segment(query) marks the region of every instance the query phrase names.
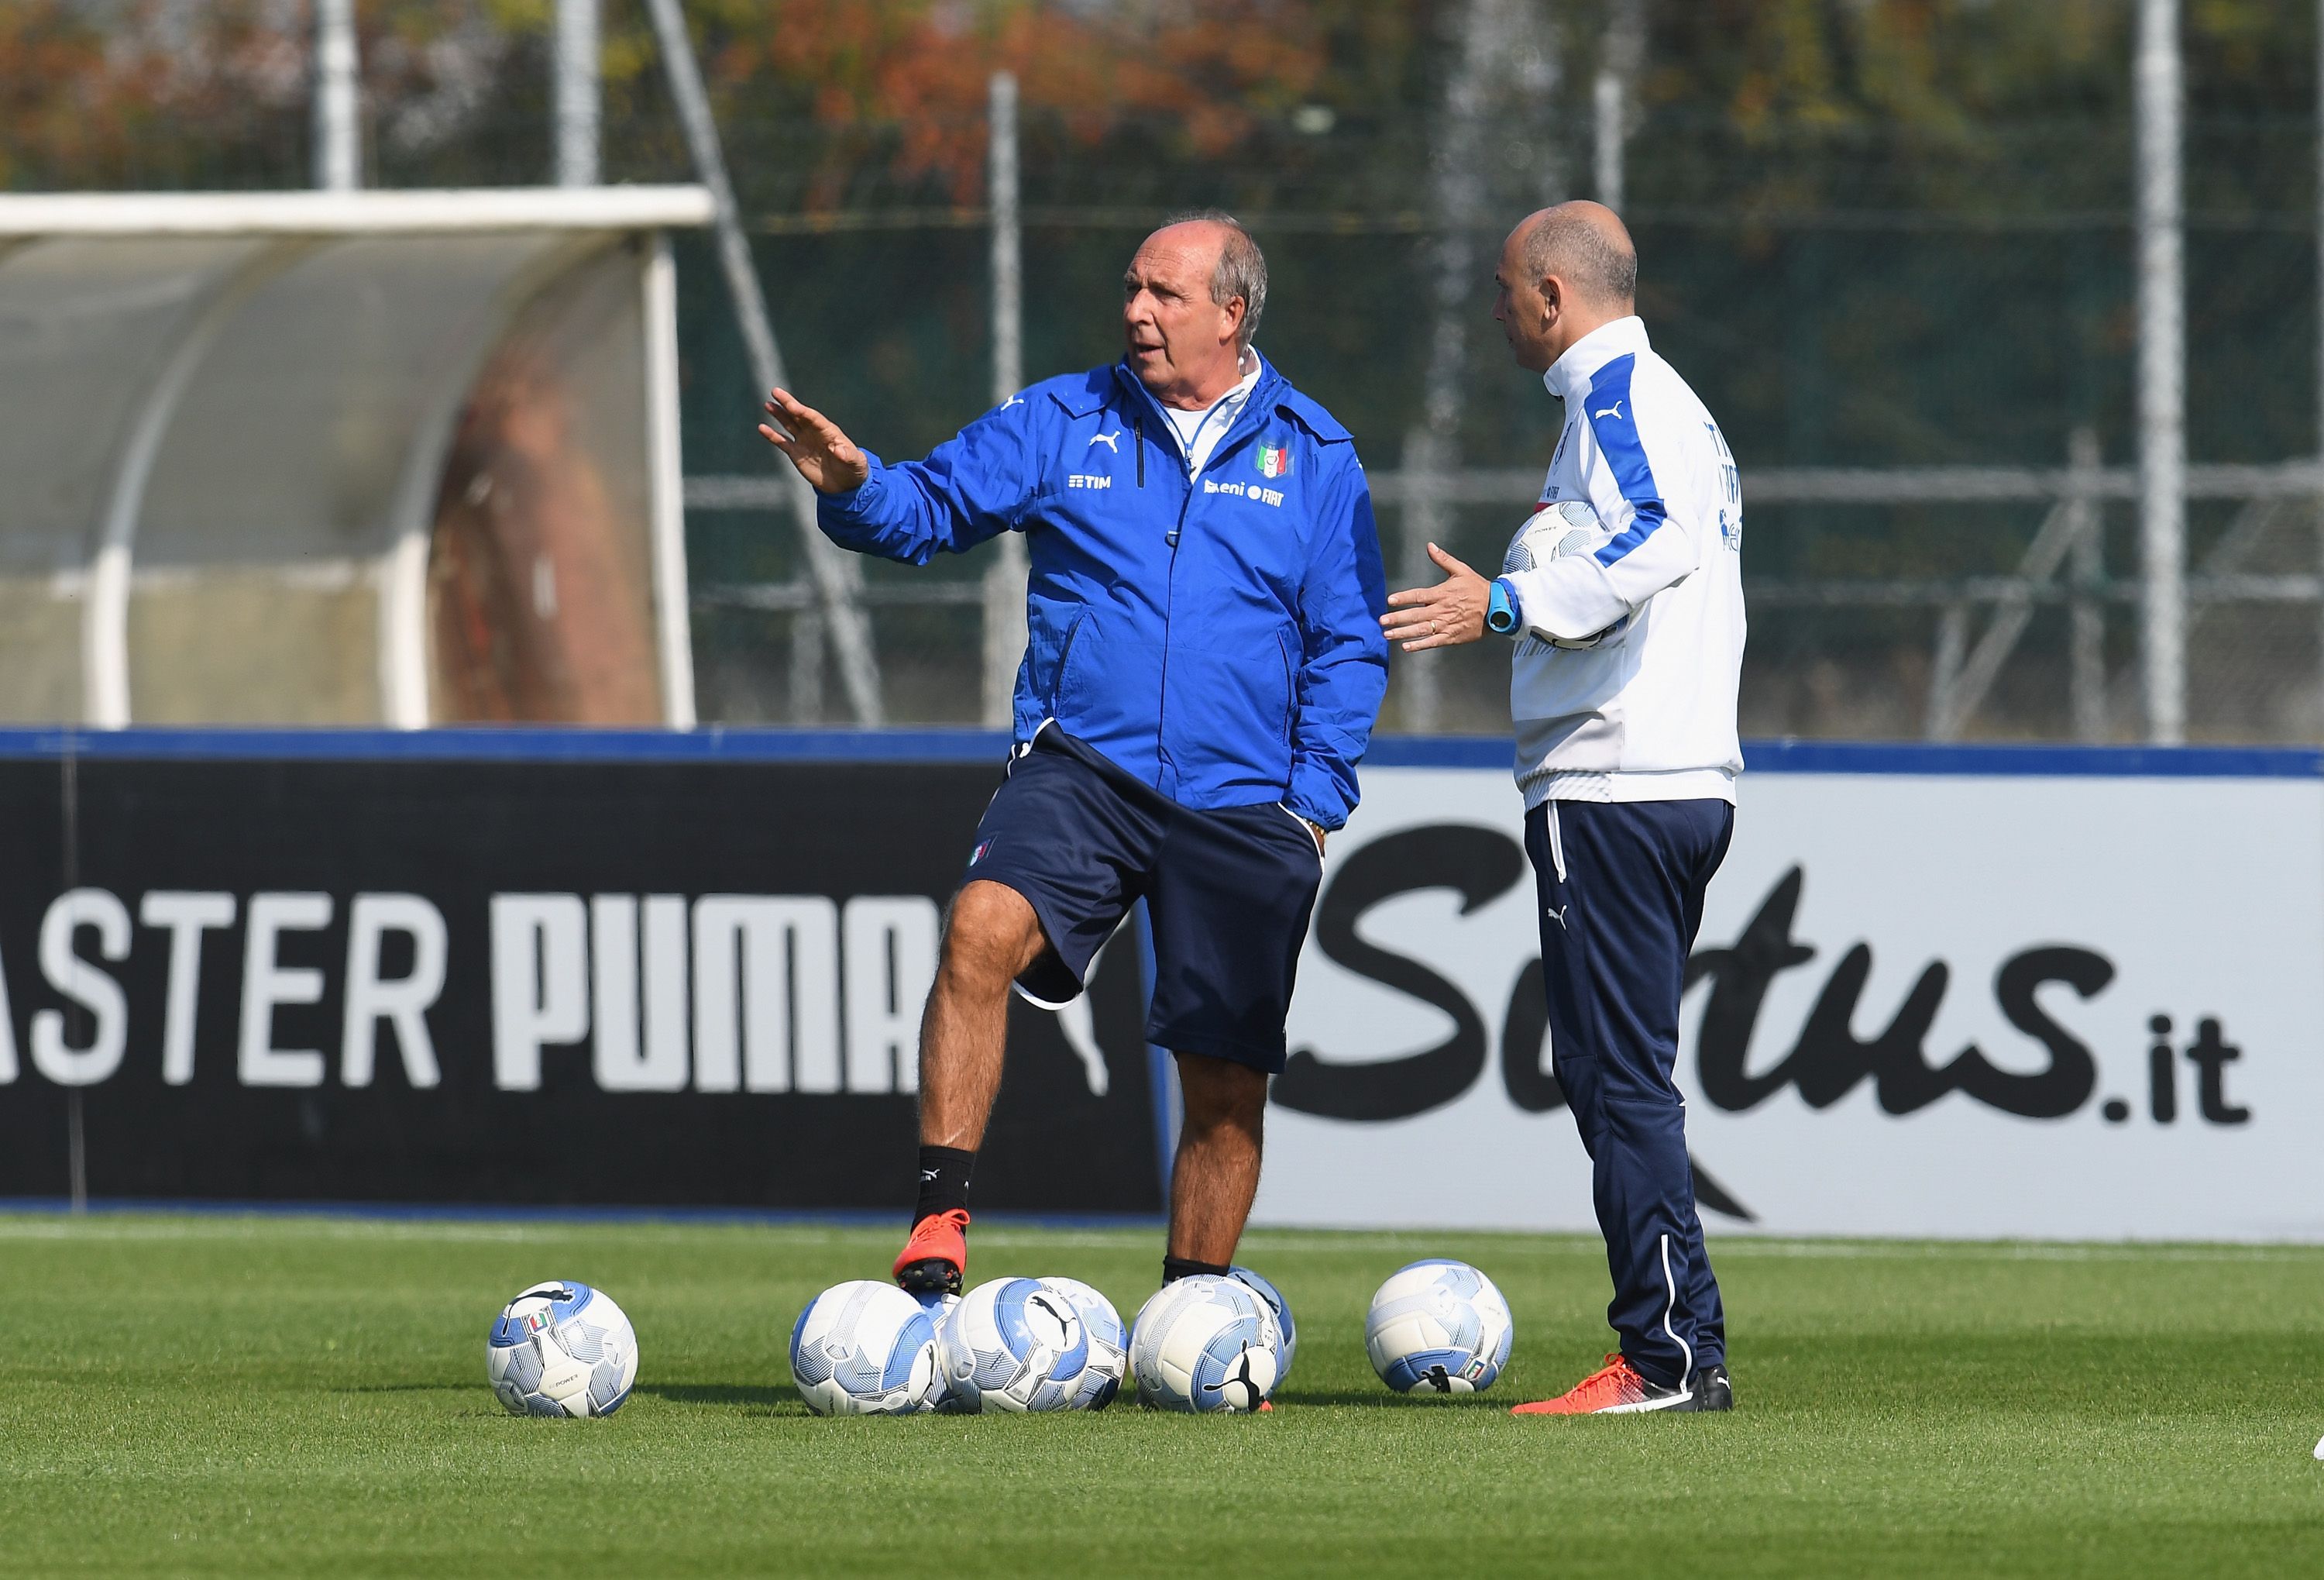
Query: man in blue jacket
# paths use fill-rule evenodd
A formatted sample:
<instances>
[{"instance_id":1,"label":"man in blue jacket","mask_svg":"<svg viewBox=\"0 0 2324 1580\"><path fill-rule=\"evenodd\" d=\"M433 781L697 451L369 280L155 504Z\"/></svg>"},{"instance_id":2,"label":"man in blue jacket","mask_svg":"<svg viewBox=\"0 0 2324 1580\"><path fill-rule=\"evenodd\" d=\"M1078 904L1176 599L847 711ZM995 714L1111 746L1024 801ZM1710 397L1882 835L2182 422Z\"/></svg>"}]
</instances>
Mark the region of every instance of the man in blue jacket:
<instances>
[{"instance_id":1,"label":"man in blue jacket","mask_svg":"<svg viewBox=\"0 0 2324 1580\"><path fill-rule=\"evenodd\" d=\"M1184 1100L1164 1279L1227 1271L1257 1187L1267 1077L1286 1065L1285 1021L1329 831L1341 827L1358 799L1356 772L1385 690L1384 583L1369 491L1348 431L1250 349L1268 283L1260 249L1231 217L1206 210L1149 236L1124 274L1123 360L1029 387L918 463L886 464L784 391L773 391L762 432L818 491L822 530L845 548L918 564L1012 530L1027 533L1028 646L1016 685L1010 773L982 819L948 922L921 1033L919 1189L914 1227L893 1273L908 1290L958 1291L965 1265L969 1176L1001 1079L1009 990L1053 1006L1078 994L1089 961L1139 897L1148 901L1157 965L1148 1039L1176 1054Z\"/></svg>"}]
</instances>

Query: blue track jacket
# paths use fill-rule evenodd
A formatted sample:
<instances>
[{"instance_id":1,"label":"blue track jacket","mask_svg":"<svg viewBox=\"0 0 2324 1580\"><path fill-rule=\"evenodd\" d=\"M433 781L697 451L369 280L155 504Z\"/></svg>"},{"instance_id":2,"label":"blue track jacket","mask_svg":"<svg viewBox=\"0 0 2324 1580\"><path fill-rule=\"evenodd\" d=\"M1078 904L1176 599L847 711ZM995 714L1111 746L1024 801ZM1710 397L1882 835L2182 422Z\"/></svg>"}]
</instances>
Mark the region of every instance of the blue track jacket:
<instances>
[{"instance_id":1,"label":"blue track jacket","mask_svg":"<svg viewBox=\"0 0 2324 1580\"><path fill-rule=\"evenodd\" d=\"M1024 531L1029 553L1028 645L1014 694L1014 734L1025 743L1049 719L1183 805L1201 809L1277 801L1325 828L1339 828L1358 799L1357 772L1387 686L1384 578L1369 490L1349 432L1268 365L1236 421L1194 478L1135 374L1118 364L1038 383L977 420L920 462L888 465L873 455L864 485L819 501L821 528L842 547L922 565L939 550L961 552L1005 531Z\"/></svg>"}]
</instances>

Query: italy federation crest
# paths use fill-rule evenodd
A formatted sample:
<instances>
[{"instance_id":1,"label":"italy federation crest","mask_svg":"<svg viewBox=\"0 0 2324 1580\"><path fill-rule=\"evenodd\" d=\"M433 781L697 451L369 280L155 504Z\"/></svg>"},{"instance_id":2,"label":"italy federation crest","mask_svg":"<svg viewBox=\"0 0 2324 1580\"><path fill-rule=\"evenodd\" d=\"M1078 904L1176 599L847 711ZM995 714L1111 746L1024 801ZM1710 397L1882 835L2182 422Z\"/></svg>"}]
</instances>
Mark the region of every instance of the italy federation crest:
<instances>
[{"instance_id":1,"label":"italy federation crest","mask_svg":"<svg viewBox=\"0 0 2324 1580\"><path fill-rule=\"evenodd\" d=\"M1257 466L1263 476L1271 479L1286 476L1291 469L1291 458L1286 445L1262 440L1257 450Z\"/></svg>"}]
</instances>

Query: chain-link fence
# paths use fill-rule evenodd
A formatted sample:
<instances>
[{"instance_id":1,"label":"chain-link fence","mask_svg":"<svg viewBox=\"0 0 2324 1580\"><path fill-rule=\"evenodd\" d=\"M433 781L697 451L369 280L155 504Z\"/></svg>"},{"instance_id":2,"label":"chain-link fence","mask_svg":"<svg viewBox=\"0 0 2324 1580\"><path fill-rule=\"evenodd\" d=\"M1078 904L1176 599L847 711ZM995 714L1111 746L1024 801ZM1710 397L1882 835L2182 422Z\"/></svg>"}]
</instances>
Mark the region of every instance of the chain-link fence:
<instances>
[{"instance_id":1,"label":"chain-link fence","mask_svg":"<svg viewBox=\"0 0 2324 1580\"><path fill-rule=\"evenodd\" d=\"M1742 707L1751 735L2125 740L2142 737L2128 0L2056 8L2080 42L1992 114L1755 115L1701 88L1702 31L1735 23L1735 7L1647 6L1645 58L1617 167L1641 258L1640 310L1662 349L1716 412L1743 469L1751 633ZM1031 380L1117 356L1120 269L1146 231L1174 208L1219 204L1241 215L1268 251L1274 282L1260 348L1352 429L1373 476L1391 582L1410 579L1423 534L1475 563L1494 561L1529 501L1561 414L1532 378L1509 366L1489 315L1491 261L1508 223L1545 200L1594 194L1606 179L1604 97L1591 94L1623 4L1464 0L1370 69L1362 99L1244 106L1224 129L1180 117L1026 107L1021 124L1025 375ZM2318 136L2311 85L2290 90L2282 59L2316 59L2311 7L2257 9L2245 58L2221 45L2193 59L2185 147L2190 737L2294 742L2324 738L2324 518L2319 515ZM825 119L725 94L719 120L782 346L798 391L885 457L918 456L988 407L992 376L981 118ZM789 523L761 482L773 473L733 317L706 243L680 253L688 518L700 713L706 721L841 720L846 710ZM545 37L496 34L482 88L366 106L370 179L389 185L538 182L550 164ZM866 593L891 721L973 722L981 714L982 551L926 570L868 565ZM240 130L156 122L131 139L112 180L162 187L300 185L307 171L302 113L251 106ZM1506 654L1487 645L1400 667L1386 723L1401 729L1496 731L1506 725ZM657 75L610 81L603 145L608 180L687 179L687 156Z\"/></svg>"},{"instance_id":2,"label":"chain-link fence","mask_svg":"<svg viewBox=\"0 0 2324 1580\"><path fill-rule=\"evenodd\" d=\"M1650 117L1633 138L1631 218L1642 257L1641 310L1659 346L1717 413L1744 467L1752 633L1742 707L1753 735L2126 740L2140 735L2133 306L2126 140L2120 129L2043 128L2000 138L1999 166L2041 148L2061 172L1979 212L1751 210L1714 204L1715 128ZM2312 218L2284 192L2195 210L2190 220L2190 732L2200 740L2317 739L2324 651L2317 595L2324 538L2305 461L2316 449L2316 254ZM1560 413L1532 379L1508 366L1489 319L1489 263L1465 283L1464 400L1447 454L1407 477L1415 436L1425 431L1436 237L1422 189L1296 181L1275 165L1240 208L1268 252L1275 282L1262 348L1353 429L1373 475L1391 572L1414 566L1415 503L1463 558L1491 562L1530 500ZM852 194L849 208L760 218L759 257L801 388L881 454L920 454L988 403L983 215L880 192ZM791 553L779 522L714 481L696 486L693 530L705 716L778 719L817 716L810 610L786 606ZM1152 221L1182 201L1243 198L1238 171L1140 180L1137 202L1093 203L1074 166L1027 161L1028 376L1075 368L1114 356L1118 270ZM976 716L977 559L921 571L872 567L870 584L894 717L964 721ZM709 479L765 471L740 367L707 269L689 296L688 470ZM1485 648L1443 656L1425 691L1400 679L1387 721L1401 728L1490 730L1506 722L1504 655ZM2312 171L2310 126L2218 128L2229 166ZM1429 133L1421 124L1337 137L1322 170L1411 163ZM943 580L945 603L881 603ZM1499 217L1472 236L1471 257L1490 260ZM2199 205L2225 202L2198 176Z\"/></svg>"}]
</instances>

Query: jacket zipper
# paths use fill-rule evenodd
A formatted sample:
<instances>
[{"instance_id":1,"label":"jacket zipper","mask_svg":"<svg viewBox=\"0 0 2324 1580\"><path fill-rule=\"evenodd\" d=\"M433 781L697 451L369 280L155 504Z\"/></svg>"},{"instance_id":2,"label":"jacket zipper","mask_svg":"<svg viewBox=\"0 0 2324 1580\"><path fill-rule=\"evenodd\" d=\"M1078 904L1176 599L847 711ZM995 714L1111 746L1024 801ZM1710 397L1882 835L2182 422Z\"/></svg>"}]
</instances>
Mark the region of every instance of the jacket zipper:
<instances>
[{"instance_id":1,"label":"jacket zipper","mask_svg":"<svg viewBox=\"0 0 2324 1580\"><path fill-rule=\"evenodd\" d=\"M1174 626L1176 592L1176 560L1185 521L1194 496L1192 480L1187 481L1176 522L1166 536L1166 545L1170 551L1166 576L1167 595L1164 614L1164 628L1167 634ZM1166 743L1168 673L1171 646L1166 633L1159 675L1157 679L1157 764L1167 767L1169 762Z\"/></svg>"},{"instance_id":2,"label":"jacket zipper","mask_svg":"<svg viewBox=\"0 0 2324 1580\"><path fill-rule=\"evenodd\" d=\"M1133 411L1133 440L1136 452L1136 469L1137 485L1142 489L1145 485L1146 459L1143 440L1142 418Z\"/></svg>"}]
</instances>

